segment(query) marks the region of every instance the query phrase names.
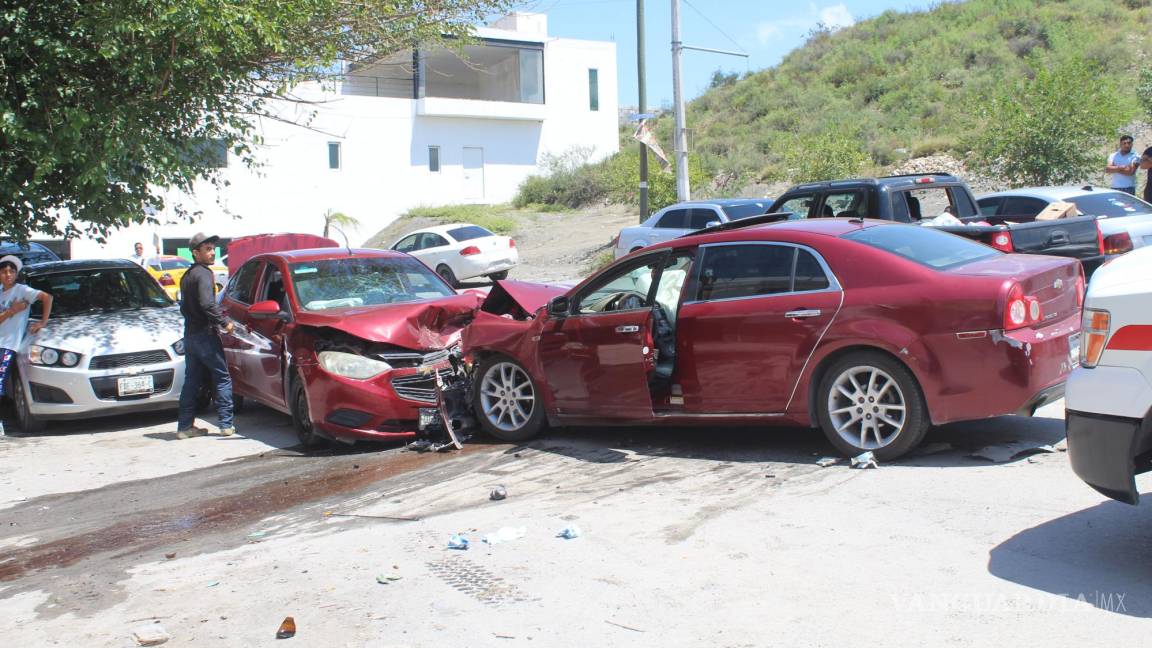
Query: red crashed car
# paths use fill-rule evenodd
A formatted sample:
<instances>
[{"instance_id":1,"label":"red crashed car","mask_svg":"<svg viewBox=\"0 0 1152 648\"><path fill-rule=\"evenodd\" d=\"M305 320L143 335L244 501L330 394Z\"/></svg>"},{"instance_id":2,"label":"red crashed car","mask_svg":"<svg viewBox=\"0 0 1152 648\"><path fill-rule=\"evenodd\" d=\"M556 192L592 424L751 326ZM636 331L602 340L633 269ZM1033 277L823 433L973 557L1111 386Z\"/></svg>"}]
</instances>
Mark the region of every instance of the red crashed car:
<instances>
[{"instance_id":1,"label":"red crashed car","mask_svg":"<svg viewBox=\"0 0 1152 648\"><path fill-rule=\"evenodd\" d=\"M819 426L836 449L848 454L872 451L882 460L900 456L918 444L929 425L1032 411L1063 394L1063 384L1078 356L1083 275L1076 260L1006 253L932 228L866 220L825 219L767 224L752 218L647 248L621 259L571 289L503 281L492 291L463 338L465 352L475 361L473 406L483 428L497 438L519 441L538 434L547 425L652 424L771 424Z\"/></svg>"},{"instance_id":2,"label":"red crashed car","mask_svg":"<svg viewBox=\"0 0 1152 648\"><path fill-rule=\"evenodd\" d=\"M471 319L480 299L472 294L457 295L441 278L417 260L405 254L388 251L326 248L262 254L251 258L232 278L221 301L222 311L241 325L222 339L235 393L292 415L300 439L309 448L328 438L344 441L401 439L414 436L419 428L420 409L436 407L435 372L447 370L449 349L458 343L461 327Z\"/></svg>"}]
</instances>

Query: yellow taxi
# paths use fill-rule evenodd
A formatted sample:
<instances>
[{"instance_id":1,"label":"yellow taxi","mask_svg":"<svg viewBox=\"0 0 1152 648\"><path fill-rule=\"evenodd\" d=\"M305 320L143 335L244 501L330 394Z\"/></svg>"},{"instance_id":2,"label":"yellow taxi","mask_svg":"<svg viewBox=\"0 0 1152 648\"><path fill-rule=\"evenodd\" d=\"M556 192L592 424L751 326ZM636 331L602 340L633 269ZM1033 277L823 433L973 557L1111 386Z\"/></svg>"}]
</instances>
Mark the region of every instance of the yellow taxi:
<instances>
[{"instance_id":1,"label":"yellow taxi","mask_svg":"<svg viewBox=\"0 0 1152 648\"><path fill-rule=\"evenodd\" d=\"M179 301L180 297L180 285L181 279L185 273L192 265L191 261L179 256L171 255L162 255L146 259L144 267L159 283L171 299ZM218 293L227 281L228 271L226 267L221 265L209 266L216 278L216 289Z\"/></svg>"}]
</instances>

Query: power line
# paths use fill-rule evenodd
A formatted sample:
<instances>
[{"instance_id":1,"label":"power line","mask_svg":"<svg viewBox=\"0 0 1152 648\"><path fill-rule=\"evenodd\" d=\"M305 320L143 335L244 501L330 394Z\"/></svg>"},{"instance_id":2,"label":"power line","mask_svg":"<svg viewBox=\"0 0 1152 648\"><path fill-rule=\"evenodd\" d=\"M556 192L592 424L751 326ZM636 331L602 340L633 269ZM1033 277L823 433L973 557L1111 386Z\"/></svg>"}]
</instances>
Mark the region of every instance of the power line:
<instances>
[{"instance_id":1,"label":"power line","mask_svg":"<svg viewBox=\"0 0 1152 648\"><path fill-rule=\"evenodd\" d=\"M749 53L740 44L723 30L704 13L687 0L683 0L684 3L691 8L715 29L726 38L744 54Z\"/></svg>"}]
</instances>

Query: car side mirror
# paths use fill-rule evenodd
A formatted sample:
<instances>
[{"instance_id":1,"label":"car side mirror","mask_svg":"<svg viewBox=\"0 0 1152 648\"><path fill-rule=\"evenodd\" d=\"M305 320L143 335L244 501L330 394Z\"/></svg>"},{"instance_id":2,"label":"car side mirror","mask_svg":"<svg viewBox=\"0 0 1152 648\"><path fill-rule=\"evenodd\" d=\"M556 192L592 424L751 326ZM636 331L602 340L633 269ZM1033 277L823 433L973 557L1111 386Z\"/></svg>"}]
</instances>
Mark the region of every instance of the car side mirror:
<instances>
[{"instance_id":1,"label":"car side mirror","mask_svg":"<svg viewBox=\"0 0 1152 648\"><path fill-rule=\"evenodd\" d=\"M567 295L561 295L553 298L548 302L547 311L550 316L557 319L561 319L565 318L570 314L571 300Z\"/></svg>"},{"instance_id":2,"label":"car side mirror","mask_svg":"<svg viewBox=\"0 0 1152 648\"><path fill-rule=\"evenodd\" d=\"M250 317L254 319L288 319L287 313L281 313L280 306L275 300L266 300L253 304L247 311Z\"/></svg>"},{"instance_id":3,"label":"car side mirror","mask_svg":"<svg viewBox=\"0 0 1152 648\"><path fill-rule=\"evenodd\" d=\"M710 228L715 227L720 225L722 223L718 220L714 220L706 223L705 228Z\"/></svg>"}]
</instances>

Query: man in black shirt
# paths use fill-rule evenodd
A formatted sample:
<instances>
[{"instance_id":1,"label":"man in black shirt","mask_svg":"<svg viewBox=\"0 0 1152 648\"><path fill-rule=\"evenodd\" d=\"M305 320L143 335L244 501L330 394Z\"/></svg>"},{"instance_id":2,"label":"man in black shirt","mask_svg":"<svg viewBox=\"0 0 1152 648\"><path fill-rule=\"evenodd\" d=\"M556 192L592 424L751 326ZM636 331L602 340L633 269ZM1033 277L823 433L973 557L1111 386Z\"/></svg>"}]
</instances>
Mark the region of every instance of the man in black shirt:
<instances>
[{"instance_id":1,"label":"man in black shirt","mask_svg":"<svg viewBox=\"0 0 1152 648\"><path fill-rule=\"evenodd\" d=\"M195 264L185 272L180 282L181 296L180 308L184 318L184 339L185 376L180 398L177 437L181 439L208 434L206 429L194 426L198 393L206 373L215 386L215 398L218 408L218 425L223 436L234 435L232 386L221 343L217 332L230 333L234 325L222 316L215 298L215 277L209 266L215 261L217 237L198 233L190 239L189 245Z\"/></svg>"}]
</instances>

